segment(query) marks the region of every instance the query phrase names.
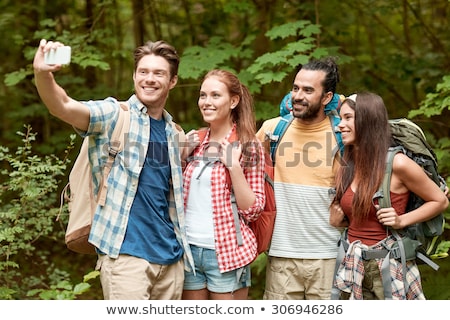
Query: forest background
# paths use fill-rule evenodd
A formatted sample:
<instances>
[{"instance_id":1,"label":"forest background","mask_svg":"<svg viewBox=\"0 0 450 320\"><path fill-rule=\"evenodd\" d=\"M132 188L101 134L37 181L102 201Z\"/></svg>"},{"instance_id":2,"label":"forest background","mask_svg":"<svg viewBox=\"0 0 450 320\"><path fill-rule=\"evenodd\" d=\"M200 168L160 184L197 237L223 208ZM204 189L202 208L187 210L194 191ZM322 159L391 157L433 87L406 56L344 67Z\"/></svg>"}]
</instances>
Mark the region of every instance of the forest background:
<instances>
[{"instance_id":1,"label":"forest background","mask_svg":"<svg viewBox=\"0 0 450 320\"><path fill-rule=\"evenodd\" d=\"M72 63L56 74L57 81L77 100L100 99L110 96L126 100L132 93L133 49L148 40L164 39L175 46L181 57L178 85L170 93L167 109L186 131L203 125L197 105L198 92L202 75L212 68L225 68L237 73L254 95L258 127L264 119L277 116L281 99L290 90L297 66L313 58L329 55L339 57L341 79L337 92L346 95L362 90L376 92L384 98L391 118L409 117L423 128L439 159L440 171L449 183L450 163L450 47L449 28L450 2L446 0L312 0L308 1L286 0L180 0L94 0L18 1L0 0L0 46L2 54L0 92L0 209L0 299L102 299L98 274L93 272L96 257L71 253L64 245L64 231L68 210L63 206L60 218L56 221L60 208L60 195L81 141L69 126L50 115L38 97L33 81L32 60L40 39L58 40L72 47ZM450 299L450 257L437 260L441 268L436 272L421 265L425 293L428 299ZM265 257L261 256L252 266L253 283L250 299L261 299L264 286ZM442 243L443 257L449 248L450 234L447 223Z\"/></svg>"}]
</instances>

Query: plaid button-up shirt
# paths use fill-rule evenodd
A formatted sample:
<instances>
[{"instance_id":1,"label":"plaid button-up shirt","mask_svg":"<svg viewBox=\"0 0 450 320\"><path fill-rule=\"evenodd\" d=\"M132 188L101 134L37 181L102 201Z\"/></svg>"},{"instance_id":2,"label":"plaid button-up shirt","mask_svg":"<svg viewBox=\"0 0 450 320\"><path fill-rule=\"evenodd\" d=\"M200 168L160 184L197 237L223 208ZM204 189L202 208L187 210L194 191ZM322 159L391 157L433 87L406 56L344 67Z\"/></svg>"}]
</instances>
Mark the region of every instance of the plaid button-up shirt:
<instances>
[{"instance_id":1,"label":"plaid button-up shirt","mask_svg":"<svg viewBox=\"0 0 450 320\"><path fill-rule=\"evenodd\" d=\"M216 162L212 168L211 179L211 188L213 218L215 238L215 248L219 266L221 272L227 272L247 265L253 261L257 253L257 245L255 236L246 222L257 220L265 206L264 181L264 159L263 148L258 140L251 147L251 159L246 160L253 165L245 166L241 158L241 165L244 169L244 174L248 182L256 197L254 204L246 210L238 208L239 216L239 221L244 245L238 246L235 223L232 208L230 186L227 185L226 168L224 164L220 162ZM192 175L195 167L199 162L195 160L188 163L183 174L184 180L184 200L186 206L190 187L191 179L195 179ZM193 157L202 157L209 142L209 131L200 146L194 152ZM256 150L255 144L260 145L259 151ZM231 131L227 137L231 136Z\"/></svg>"},{"instance_id":2,"label":"plaid button-up shirt","mask_svg":"<svg viewBox=\"0 0 450 320\"><path fill-rule=\"evenodd\" d=\"M337 289L350 294L349 300L359 300L364 299L363 289L365 272L364 263L362 256L362 251L370 249L375 250L380 250L391 247L396 240L391 234L385 239L370 247L364 244L359 240L352 242L345 253L342 262L338 265L334 281L334 285ZM388 290L392 292L392 299L397 300L424 300L425 298L421 284L420 272L415 260L406 261L406 272L405 279L408 279L406 284L403 280L403 267L400 261L393 258L388 257L384 258L375 259L382 274L383 268L387 268L390 279L386 281L391 285ZM384 260L389 258L389 262Z\"/></svg>"},{"instance_id":3,"label":"plaid button-up shirt","mask_svg":"<svg viewBox=\"0 0 450 320\"><path fill-rule=\"evenodd\" d=\"M150 137L150 120L144 105L133 94L127 102L130 109L130 129L125 144L124 150L118 153L108 179L108 188L105 206L97 206L88 240L102 252L113 258L118 257L121 246L124 239L130 211L138 187L140 171L143 167ZM91 113L89 128L82 136L89 136L89 157L92 168L94 187L96 194L101 180L102 168L108 157L108 147L113 130L118 118L119 108L119 102L113 98L108 98L104 100L83 102L89 107ZM175 228L176 237L185 251L185 266L189 271L193 264L191 252L186 237L183 196L182 175L182 169L180 161L180 143L184 138L184 132L173 123L171 115L165 109L163 114L166 124L165 128L168 145L168 150L171 168L171 189L169 203L169 214Z\"/></svg>"}]
</instances>

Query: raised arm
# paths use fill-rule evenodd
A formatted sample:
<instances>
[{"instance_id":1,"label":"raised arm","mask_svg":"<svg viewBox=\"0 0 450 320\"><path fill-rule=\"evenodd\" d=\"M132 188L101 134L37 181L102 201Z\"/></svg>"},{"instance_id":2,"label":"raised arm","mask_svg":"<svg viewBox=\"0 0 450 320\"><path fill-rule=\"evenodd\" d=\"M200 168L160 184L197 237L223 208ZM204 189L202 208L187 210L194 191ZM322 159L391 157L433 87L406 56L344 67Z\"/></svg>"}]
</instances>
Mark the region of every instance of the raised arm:
<instances>
[{"instance_id":1,"label":"raised arm","mask_svg":"<svg viewBox=\"0 0 450 320\"><path fill-rule=\"evenodd\" d=\"M62 65L47 65L44 61L44 57L46 52L57 48L64 45L62 43L49 41L42 39L35 55L33 64L35 79L35 84L39 94L43 102L46 106L51 114L65 122L81 130L87 131L90 119L89 108L83 104L69 97L64 89L56 83L53 73L61 69Z\"/></svg>"}]
</instances>

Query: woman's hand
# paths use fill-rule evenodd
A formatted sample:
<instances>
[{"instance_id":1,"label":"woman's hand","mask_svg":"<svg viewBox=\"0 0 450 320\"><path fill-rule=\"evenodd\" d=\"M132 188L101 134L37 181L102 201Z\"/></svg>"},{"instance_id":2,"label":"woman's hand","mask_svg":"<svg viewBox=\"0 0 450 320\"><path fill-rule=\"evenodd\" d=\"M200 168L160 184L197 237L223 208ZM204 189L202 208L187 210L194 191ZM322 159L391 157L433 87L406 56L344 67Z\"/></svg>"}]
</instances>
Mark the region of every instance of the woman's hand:
<instances>
[{"instance_id":1,"label":"woman's hand","mask_svg":"<svg viewBox=\"0 0 450 320\"><path fill-rule=\"evenodd\" d=\"M405 227L402 224L401 218L397 213L394 208L390 207L391 208L383 208L378 210L376 214L378 219L378 220L382 225L391 227L394 229L401 229Z\"/></svg>"},{"instance_id":2,"label":"woman's hand","mask_svg":"<svg viewBox=\"0 0 450 320\"><path fill-rule=\"evenodd\" d=\"M227 168L238 167L240 168L240 159L242 152L242 146L240 142L238 141L232 142L234 143L229 143L227 139L222 139L220 143L220 159L221 161Z\"/></svg>"},{"instance_id":3,"label":"woman's hand","mask_svg":"<svg viewBox=\"0 0 450 320\"><path fill-rule=\"evenodd\" d=\"M187 158L200 143L200 139L197 130L191 130L186 134L186 138L185 145L184 145L181 157L182 157L182 160L186 160Z\"/></svg>"},{"instance_id":4,"label":"woman's hand","mask_svg":"<svg viewBox=\"0 0 450 320\"><path fill-rule=\"evenodd\" d=\"M338 228L342 227L346 227L348 226L348 222L344 213L341 207L338 203L335 203L331 205L330 210L330 215L329 222L331 226Z\"/></svg>"}]
</instances>

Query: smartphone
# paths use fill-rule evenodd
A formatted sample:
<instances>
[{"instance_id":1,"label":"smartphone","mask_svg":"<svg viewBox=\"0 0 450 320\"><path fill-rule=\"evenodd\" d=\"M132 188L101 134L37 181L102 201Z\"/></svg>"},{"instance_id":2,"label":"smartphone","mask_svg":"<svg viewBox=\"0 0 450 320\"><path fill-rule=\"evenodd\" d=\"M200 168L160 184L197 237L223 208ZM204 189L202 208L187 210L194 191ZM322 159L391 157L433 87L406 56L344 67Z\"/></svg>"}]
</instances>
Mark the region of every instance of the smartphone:
<instances>
[{"instance_id":1,"label":"smartphone","mask_svg":"<svg viewBox=\"0 0 450 320\"><path fill-rule=\"evenodd\" d=\"M61 46L63 47L58 47L49 51L45 53L44 59L46 64L51 65L57 64L66 65L70 63L71 57L71 47L69 46Z\"/></svg>"}]
</instances>

